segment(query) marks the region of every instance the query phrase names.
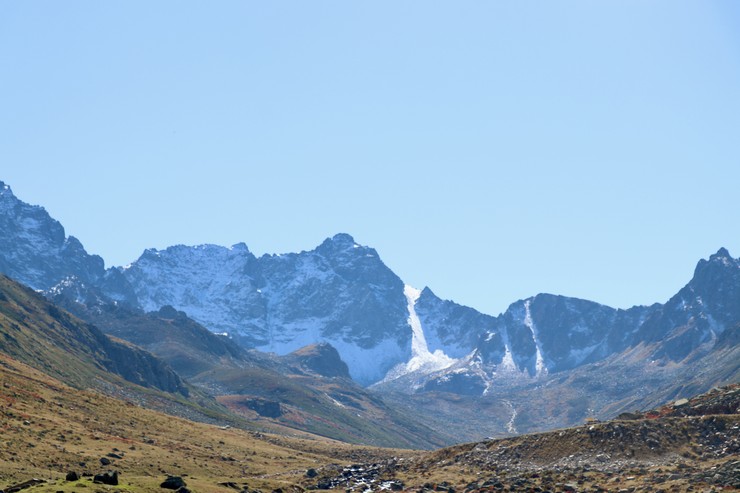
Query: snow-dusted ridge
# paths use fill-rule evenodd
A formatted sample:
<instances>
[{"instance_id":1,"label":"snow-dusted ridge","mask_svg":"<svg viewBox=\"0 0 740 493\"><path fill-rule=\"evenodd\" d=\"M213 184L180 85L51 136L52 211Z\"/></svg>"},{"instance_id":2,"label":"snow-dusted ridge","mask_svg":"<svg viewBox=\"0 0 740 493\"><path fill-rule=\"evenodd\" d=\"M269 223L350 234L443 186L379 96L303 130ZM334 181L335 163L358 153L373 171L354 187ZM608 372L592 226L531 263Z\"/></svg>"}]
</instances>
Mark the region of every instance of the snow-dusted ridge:
<instances>
[{"instance_id":1,"label":"snow-dusted ridge","mask_svg":"<svg viewBox=\"0 0 740 493\"><path fill-rule=\"evenodd\" d=\"M244 346L284 355L311 343L328 342L338 350L354 379L367 385L381 379L391 367L409 358L411 334L403 329L407 326L402 281L382 263L374 250L358 243L349 235L339 233L311 251L255 257L243 242L227 247L206 244L190 247L179 245L162 250L147 249L139 259L120 271L134 288L139 306L150 312L164 305L170 305L184 312L214 332L225 333Z\"/></svg>"}]
</instances>

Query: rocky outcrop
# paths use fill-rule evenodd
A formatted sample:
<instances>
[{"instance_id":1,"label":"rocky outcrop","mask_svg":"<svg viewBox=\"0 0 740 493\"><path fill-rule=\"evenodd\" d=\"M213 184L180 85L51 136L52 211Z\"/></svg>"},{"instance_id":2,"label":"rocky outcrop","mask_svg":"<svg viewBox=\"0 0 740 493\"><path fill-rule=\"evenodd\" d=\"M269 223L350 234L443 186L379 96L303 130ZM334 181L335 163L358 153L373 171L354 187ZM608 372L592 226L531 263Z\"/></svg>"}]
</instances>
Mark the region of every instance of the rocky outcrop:
<instances>
[{"instance_id":1,"label":"rocky outcrop","mask_svg":"<svg viewBox=\"0 0 740 493\"><path fill-rule=\"evenodd\" d=\"M329 377L350 378L348 367L341 359L339 354L335 348L326 342L307 346L291 353L285 357L286 362L299 366L303 370L310 371L325 377Z\"/></svg>"},{"instance_id":2,"label":"rocky outcrop","mask_svg":"<svg viewBox=\"0 0 740 493\"><path fill-rule=\"evenodd\" d=\"M118 475L119 475L118 471L108 471L108 472L96 474L93 479L93 483L99 484L112 485L118 485L119 483Z\"/></svg>"},{"instance_id":3,"label":"rocky outcrop","mask_svg":"<svg viewBox=\"0 0 740 493\"><path fill-rule=\"evenodd\" d=\"M103 366L109 371L119 375L131 382L144 387L152 387L172 393L178 393L187 397L189 393L188 389L181 379L165 362L146 351L123 341L109 339L104 345L106 357L101 359Z\"/></svg>"}]
</instances>

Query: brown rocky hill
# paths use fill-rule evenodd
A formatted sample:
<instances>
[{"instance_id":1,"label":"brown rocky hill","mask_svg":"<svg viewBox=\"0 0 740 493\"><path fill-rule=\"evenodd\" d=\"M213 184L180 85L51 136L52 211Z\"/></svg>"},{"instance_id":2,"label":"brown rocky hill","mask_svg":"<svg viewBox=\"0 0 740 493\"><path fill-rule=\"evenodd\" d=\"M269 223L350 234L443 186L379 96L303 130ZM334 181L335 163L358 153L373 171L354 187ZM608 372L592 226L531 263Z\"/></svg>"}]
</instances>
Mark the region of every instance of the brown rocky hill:
<instances>
[{"instance_id":1,"label":"brown rocky hill","mask_svg":"<svg viewBox=\"0 0 740 493\"><path fill-rule=\"evenodd\" d=\"M321 470L316 486L364 492L368 484L375 488L403 485L406 490L418 492L490 491L575 492L652 492L735 491L740 488L740 385L733 385L645 413L627 415L620 419L604 422L592 421L582 426L497 440L459 445L412 458L401 458L337 469L330 467Z\"/></svg>"}]
</instances>

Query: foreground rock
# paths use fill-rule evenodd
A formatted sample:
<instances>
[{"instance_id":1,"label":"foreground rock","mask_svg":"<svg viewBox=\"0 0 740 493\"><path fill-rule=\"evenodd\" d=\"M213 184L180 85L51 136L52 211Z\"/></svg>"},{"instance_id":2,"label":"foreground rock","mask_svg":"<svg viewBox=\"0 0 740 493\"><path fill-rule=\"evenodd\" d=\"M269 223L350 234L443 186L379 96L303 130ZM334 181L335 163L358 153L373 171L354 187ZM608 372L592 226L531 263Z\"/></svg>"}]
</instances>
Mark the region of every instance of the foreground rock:
<instances>
[{"instance_id":1,"label":"foreground rock","mask_svg":"<svg viewBox=\"0 0 740 493\"><path fill-rule=\"evenodd\" d=\"M182 477L178 476L169 476L165 481L160 484L160 487L165 489L178 490L185 487L186 484Z\"/></svg>"},{"instance_id":2,"label":"foreground rock","mask_svg":"<svg viewBox=\"0 0 740 493\"><path fill-rule=\"evenodd\" d=\"M550 432L455 446L412 458L396 458L380 462L347 466L327 466L317 470L317 477L305 479L308 489L326 489L358 492L401 489L421 493L444 492L448 493L511 492L515 491L593 493L612 491L625 493L654 492L734 491L740 488L740 416L737 412L740 401L740 386L734 385L645 413L637 413L628 420L616 420ZM727 412L727 414L701 415L701 411Z\"/></svg>"},{"instance_id":3,"label":"foreground rock","mask_svg":"<svg viewBox=\"0 0 740 493\"><path fill-rule=\"evenodd\" d=\"M93 483L111 485L119 485L118 476L118 471L109 471L107 472L94 475Z\"/></svg>"}]
</instances>

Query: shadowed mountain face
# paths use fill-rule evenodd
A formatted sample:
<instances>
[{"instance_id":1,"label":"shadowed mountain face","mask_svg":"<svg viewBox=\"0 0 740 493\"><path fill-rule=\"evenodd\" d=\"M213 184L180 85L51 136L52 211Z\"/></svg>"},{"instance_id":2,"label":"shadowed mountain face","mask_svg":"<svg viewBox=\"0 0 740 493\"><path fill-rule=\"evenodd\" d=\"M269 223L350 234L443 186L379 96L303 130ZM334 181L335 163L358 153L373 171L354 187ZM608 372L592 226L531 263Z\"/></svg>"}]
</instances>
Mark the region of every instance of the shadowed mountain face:
<instances>
[{"instance_id":1,"label":"shadowed mountain face","mask_svg":"<svg viewBox=\"0 0 740 493\"><path fill-rule=\"evenodd\" d=\"M451 394L466 398L511 397L507 402L522 402L523 390L549 384L571 393L590 374L603 383L604 393L590 409L606 413L644 400L645 381L638 376L648 363L661 370L650 383L654 395L667 395L676 390L670 379L682 374L696 392L726 381L736 373L731 355L736 346L733 332L740 322L740 262L723 249L698 264L693 279L666 303L621 310L579 299L543 294L513 303L503 314L495 317L438 297L428 288L418 291L406 285L381 260L376 250L359 244L349 235L337 234L311 251L255 257L243 243L229 248L211 245L175 246L162 250L148 250L128 267L104 270L100 257L91 256L40 207L24 204L0 183L0 223L2 243L0 270L35 288L109 332L148 347L191 378L215 378L214 367L242 368L244 351L255 349L287 357L270 371L304 371L318 375L344 375L344 363L352 379L377 391L400 395ZM583 401L573 397L573 411L550 423L567 424L583 417ZM272 359L250 351L252 362ZM622 383L618 391L608 384L612 379ZM331 344L336 354L321 344ZM218 335L203 333L203 327Z\"/></svg>"},{"instance_id":2,"label":"shadowed mountain face","mask_svg":"<svg viewBox=\"0 0 740 493\"><path fill-rule=\"evenodd\" d=\"M64 229L58 221L52 219L42 207L26 204L15 197L8 185L0 182L0 249L3 253L0 257L0 271L13 278L35 289L47 290L69 276L76 276L82 279L98 282L104 275L104 263L101 257L88 255L78 240L72 236L66 237Z\"/></svg>"},{"instance_id":3,"label":"shadowed mountain face","mask_svg":"<svg viewBox=\"0 0 740 493\"><path fill-rule=\"evenodd\" d=\"M654 354L655 357L666 357L674 361L680 361L689 355L693 349L702 344L713 341L728 328L735 326L740 320L740 261L732 258L727 250L723 248L706 260L702 260L698 263L691 281L664 305L655 310L640 328L637 339L648 342L663 341Z\"/></svg>"},{"instance_id":4,"label":"shadowed mountain face","mask_svg":"<svg viewBox=\"0 0 740 493\"><path fill-rule=\"evenodd\" d=\"M116 375L132 383L145 387L152 387L163 391L187 396L189 391L177 374L163 362L144 351L122 341L109 338L95 327L79 320L49 302L38 294L4 276L0 276L0 350L16 359L69 383L81 387L96 386L104 382L119 384L111 375Z\"/></svg>"}]
</instances>

